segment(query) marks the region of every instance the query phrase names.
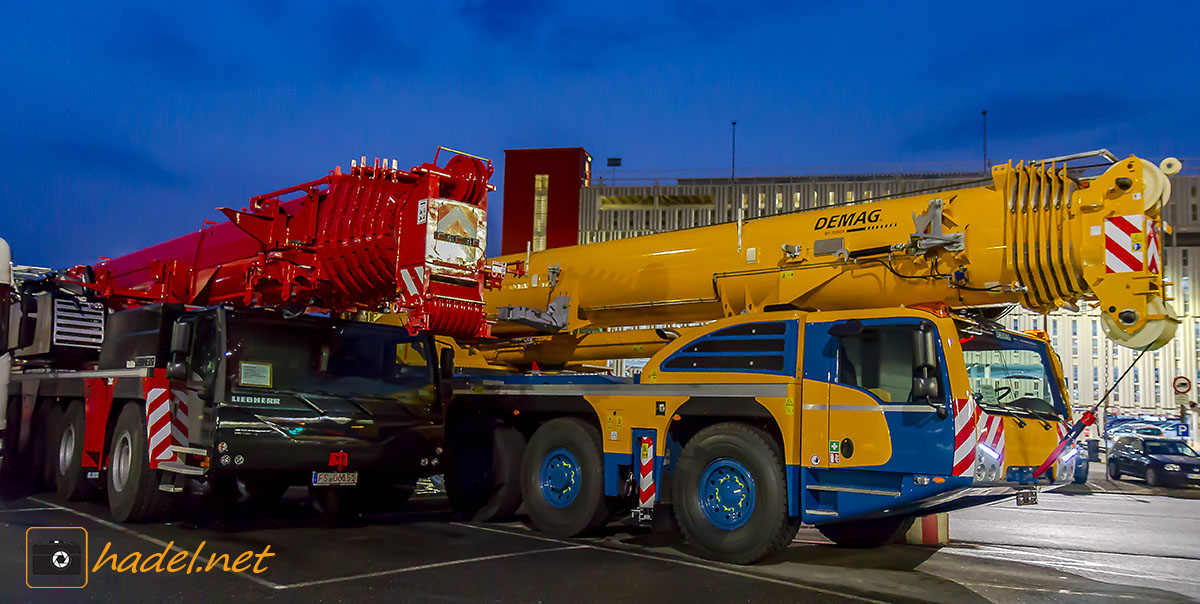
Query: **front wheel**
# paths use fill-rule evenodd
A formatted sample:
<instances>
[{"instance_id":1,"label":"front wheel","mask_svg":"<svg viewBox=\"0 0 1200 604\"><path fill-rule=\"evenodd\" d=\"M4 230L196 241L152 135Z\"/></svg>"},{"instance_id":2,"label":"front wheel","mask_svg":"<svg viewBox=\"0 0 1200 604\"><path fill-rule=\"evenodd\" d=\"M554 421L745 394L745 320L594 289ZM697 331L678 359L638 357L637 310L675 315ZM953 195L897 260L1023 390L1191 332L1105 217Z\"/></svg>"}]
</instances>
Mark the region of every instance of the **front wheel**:
<instances>
[{"instance_id":1,"label":"front wheel","mask_svg":"<svg viewBox=\"0 0 1200 604\"><path fill-rule=\"evenodd\" d=\"M1116 481L1121 479L1121 473L1114 462L1109 462L1107 465L1107 475L1110 481Z\"/></svg>"},{"instance_id":2,"label":"front wheel","mask_svg":"<svg viewBox=\"0 0 1200 604\"><path fill-rule=\"evenodd\" d=\"M757 562L786 547L794 537L799 527L798 520L789 518L786 483L779 453L767 434L758 429L739 423L721 423L703 429L688 441L680 458L673 481L672 498L676 518L685 538L707 558L738 564Z\"/></svg>"},{"instance_id":3,"label":"front wheel","mask_svg":"<svg viewBox=\"0 0 1200 604\"><path fill-rule=\"evenodd\" d=\"M114 428L110 448L107 481L109 506L112 516L120 522L141 522L156 518L166 511L171 501L168 495L159 489L160 481L160 471L149 468L149 451L146 431L144 407L138 403L130 403L123 407Z\"/></svg>"},{"instance_id":4,"label":"front wheel","mask_svg":"<svg viewBox=\"0 0 1200 604\"><path fill-rule=\"evenodd\" d=\"M527 511L535 527L541 531L557 537L571 537L596 530L605 524L609 515L603 488L603 470L600 433L592 426L576 418L557 418L544 424L535 431L526 448L522 465L522 492Z\"/></svg>"},{"instance_id":5,"label":"front wheel","mask_svg":"<svg viewBox=\"0 0 1200 604\"><path fill-rule=\"evenodd\" d=\"M907 531L914 522L914 518L897 517L893 516L866 520L840 522L817 525L818 529L824 536L840 546L854 548L873 548L882 546L892 542L900 534Z\"/></svg>"},{"instance_id":6,"label":"front wheel","mask_svg":"<svg viewBox=\"0 0 1200 604\"><path fill-rule=\"evenodd\" d=\"M1156 487L1160 486L1161 482L1160 478L1157 471L1153 468L1148 468L1145 475L1145 480L1147 485L1151 487Z\"/></svg>"},{"instance_id":7,"label":"front wheel","mask_svg":"<svg viewBox=\"0 0 1200 604\"><path fill-rule=\"evenodd\" d=\"M452 425L448 440L444 485L449 503L456 513L472 521L483 522L506 519L514 515L522 502L521 467L526 444L523 434L511 426L496 425L490 420L467 418Z\"/></svg>"}]
</instances>

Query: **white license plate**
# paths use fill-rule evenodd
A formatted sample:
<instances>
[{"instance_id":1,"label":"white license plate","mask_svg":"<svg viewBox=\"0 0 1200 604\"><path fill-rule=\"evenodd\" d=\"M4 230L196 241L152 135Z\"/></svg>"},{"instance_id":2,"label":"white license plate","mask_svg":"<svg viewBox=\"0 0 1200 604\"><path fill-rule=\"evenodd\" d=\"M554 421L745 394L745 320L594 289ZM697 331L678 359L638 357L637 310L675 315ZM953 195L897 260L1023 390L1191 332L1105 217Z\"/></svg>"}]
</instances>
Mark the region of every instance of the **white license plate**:
<instances>
[{"instance_id":1,"label":"white license plate","mask_svg":"<svg viewBox=\"0 0 1200 604\"><path fill-rule=\"evenodd\" d=\"M1187 478L1192 479L1200 479L1200 473L1189 473L1188 475L1187 473Z\"/></svg>"},{"instance_id":2,"label":"white license plate","mask_svg":"<svg viewBox=\"0 0 1200 604\"><path fill-rule=\"evenodd\" d=\"M358 472L313 472L312 477L312 484L318 486L333 486L356 485L358 480Z\"/></svg>"}]
</instances>

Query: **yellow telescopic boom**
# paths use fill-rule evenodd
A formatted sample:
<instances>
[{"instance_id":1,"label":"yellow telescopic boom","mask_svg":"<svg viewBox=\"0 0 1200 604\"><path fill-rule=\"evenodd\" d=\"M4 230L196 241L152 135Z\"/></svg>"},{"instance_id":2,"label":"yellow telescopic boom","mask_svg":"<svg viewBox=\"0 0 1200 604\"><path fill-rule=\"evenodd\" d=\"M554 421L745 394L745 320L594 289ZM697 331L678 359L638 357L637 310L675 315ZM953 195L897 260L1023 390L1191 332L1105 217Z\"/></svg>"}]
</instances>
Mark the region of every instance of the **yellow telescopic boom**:
<instances>
[{"instance_id":1,"label":"yellow telescopic boom","mask_svg":"<svg viewBox=\"0 0 1200 604\"><path fill-rule=\"evenodd\" d=\"M1170 340L1178 323L1165 295L1162 274L1161 209L1171 196L1168 175L1179 171L1179 162L1170 157L1157 166L1134 155L1120 161L1104 151L1041 162L995 165L987 185L878 201L858 203L639 237L496 258L500 262L528 261L527 274L486 295L487 312L498 321L492 332L502 339L564 334L576 337L598 328L692 322L776 309L837 310L942 302L959 309L991 307L1016 303L1040 313L1092 303L1101 308L1106 335L1126 347L1156 349ZM1068 175L1064 162L1099 154L1114 162L1101 175L1085 180Z\"/></svg>"}]
</instances>

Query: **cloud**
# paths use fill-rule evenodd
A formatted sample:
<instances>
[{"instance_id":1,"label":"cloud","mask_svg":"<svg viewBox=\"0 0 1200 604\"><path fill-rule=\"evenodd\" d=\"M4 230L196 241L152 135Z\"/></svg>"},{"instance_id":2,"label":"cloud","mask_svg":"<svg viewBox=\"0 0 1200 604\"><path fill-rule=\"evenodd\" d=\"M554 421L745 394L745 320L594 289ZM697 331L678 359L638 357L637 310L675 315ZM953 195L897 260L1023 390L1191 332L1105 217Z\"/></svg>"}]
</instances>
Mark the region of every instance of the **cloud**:
<instances>
[{"instance_id":1,"label":"cloud","mask_svg":"<svg viewBox=\"0 0 1200 604\"><path fill-rule=\"evenodd\" d=\"M148 155L138 150L122 146L109 141L94 141L78 139L58 139L45 145L46 156L52 159L55 163L71 172L124 181L130 184L149 184L167 186L174 186L181 183L181 176L165 168Z\"/></svg>"}]
</instances>

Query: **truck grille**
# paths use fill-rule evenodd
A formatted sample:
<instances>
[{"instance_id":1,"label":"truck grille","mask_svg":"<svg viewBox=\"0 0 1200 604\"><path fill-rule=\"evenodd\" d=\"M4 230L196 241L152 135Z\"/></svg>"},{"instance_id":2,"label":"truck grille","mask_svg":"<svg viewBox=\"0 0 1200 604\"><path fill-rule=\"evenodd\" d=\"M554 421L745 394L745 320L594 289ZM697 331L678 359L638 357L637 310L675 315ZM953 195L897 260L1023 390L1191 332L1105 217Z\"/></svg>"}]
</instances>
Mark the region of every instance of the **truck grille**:
<instances>
[{"instance_id":1,"label":"truck grille","mask_svg":"<svg viewBox=\"0 0 1200 604\"><path fill-rule=\"evenodd\" d=\"M105 314L103 304L94 302L79 302L68 299L54 299L54 317L52 343L56 346L65 346L100 350L104 337Z\"/></svg>"}]
</instances>

